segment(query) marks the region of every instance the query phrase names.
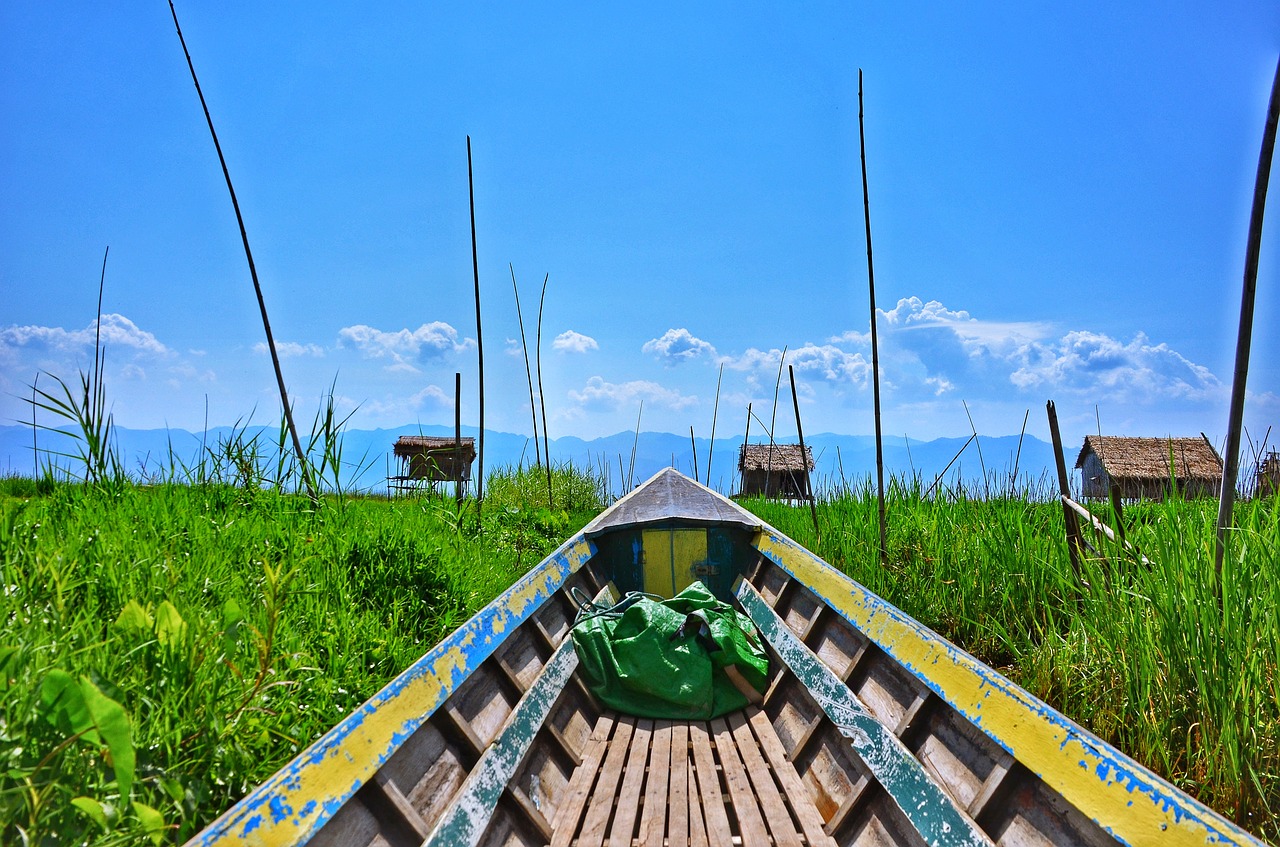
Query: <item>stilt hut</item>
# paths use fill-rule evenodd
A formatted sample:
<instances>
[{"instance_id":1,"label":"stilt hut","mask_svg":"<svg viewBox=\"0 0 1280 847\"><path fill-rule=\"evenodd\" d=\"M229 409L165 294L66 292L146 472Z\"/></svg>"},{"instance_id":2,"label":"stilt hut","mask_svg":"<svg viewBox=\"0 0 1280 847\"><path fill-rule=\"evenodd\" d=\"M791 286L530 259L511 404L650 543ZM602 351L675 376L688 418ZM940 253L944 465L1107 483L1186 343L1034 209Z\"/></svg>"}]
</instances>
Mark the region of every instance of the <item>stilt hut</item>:
<instances>
[{"instance_id":1,"label":"stilt hut","mask_svg":"<svg viewBox=\"0 0 1280 847\"><path fill-rule=\"evenodd\" d=\"M771 498L804 500L811 496L810 473L815 467L812 451L806 446L803 450L799 444L745 444L740 447L739 468L742 482L740 496L766 496Z\"/></svg>"},{"instance_id":2,"label":"stilt hut","mask_svg":"<svg viewBox=\"0 0 1280 847\"><path fill-rule=\"evenodd\" d=\"M1162 500L1175 489L1182 498L1218 497L1221 491L1222 459L1205 437L1165 437L1147 438L1087 435L1074 467L1083 471L1082 495L1086 498L1108 498L1113 487L1117 489L1121 498L1127 500L1149 499Z\"/></svg>"},{"instance_id":3,"label":"stilt hut","mask_svg":"<svg viewBox=\"0 0 1280 847\"><path fill-rule=\"evenodd\" d=\"M1256 496L1269 496L1280 493L1280 452L1272 451L1258 464L1256 475Z\"/></svg>"},{"instance_id":4,"label":"stilt hut","mask_svg":"<svg viewBox=\"0 0 1280 847\"><path fill-rule=\"evenodd\" d=\"M431 486L440 482L470 481L471 466L476 456L475 438L463 438L457 441L453 437L401 436L395 443L393 450L397 460L399 473L388 478L389 487L397 489L412 489L424 485Z\"/></svg>"}]
</instances>

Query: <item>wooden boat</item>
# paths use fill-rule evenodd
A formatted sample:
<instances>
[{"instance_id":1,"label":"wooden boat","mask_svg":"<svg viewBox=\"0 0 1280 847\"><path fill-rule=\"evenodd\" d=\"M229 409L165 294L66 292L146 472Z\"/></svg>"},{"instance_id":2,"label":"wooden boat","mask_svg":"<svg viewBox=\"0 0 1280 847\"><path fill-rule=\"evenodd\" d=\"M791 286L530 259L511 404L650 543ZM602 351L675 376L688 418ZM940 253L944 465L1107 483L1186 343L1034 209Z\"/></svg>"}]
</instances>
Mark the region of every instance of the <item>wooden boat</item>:
<instances>
[{"instance_id":1,"label":"wooden boat","mask_svg":"<svg viewBox=\"0 0 1280 847\"><path fill-rule=\"evenodd\" d=\"M673 470L665 470L617 503L189 843L200 845L687 845L805 845L1262 844L1257 840L864 588L735 504ZM735 602L756 624L770 651L770 684L761 704L709 722L638 719L604 710L581 681L569 633L577 608L572 597L644 590L669 596L696 578Z\"/></svg>"}]
</instances>

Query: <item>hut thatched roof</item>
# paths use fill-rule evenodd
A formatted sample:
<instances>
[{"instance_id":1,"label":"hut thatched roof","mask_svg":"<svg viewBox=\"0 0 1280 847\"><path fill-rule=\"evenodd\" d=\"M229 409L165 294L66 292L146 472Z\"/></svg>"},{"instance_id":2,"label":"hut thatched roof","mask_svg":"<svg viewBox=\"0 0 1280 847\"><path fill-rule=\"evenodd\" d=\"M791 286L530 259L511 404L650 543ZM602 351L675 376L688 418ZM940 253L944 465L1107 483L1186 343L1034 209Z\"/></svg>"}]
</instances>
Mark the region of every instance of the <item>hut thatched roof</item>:
<instances>
[{"instance_id":1,"label":"hut thatched roof","mask_svg":"<svg viewBox=\"0 0 1280 847\"><path fill-rule=\"evenodd\" d=\"M770 469L774 471L791 472L803 470L812 471L815 467L812 451L807 445L802 456L800 444L744 444L740 448L739 471L766 471Z\"/></svg>"},{"instance_id":2,"label":"hut thatched roof","mask_svg":"<svg viewBox=\"0 0 1280 847\"><path fill-rule=\"evenodd\" d=\"M426 453L443 452L452 452L459 447L458 442L452 437L412 436L400 436L394 446L394 455L403 458ZM466 437L461 439L460 447L464 460L470 462L475 456L474 438Z\"/></svg>"},{"instance_id":3,"label":"hut thatched roof","mask_svg":"<svg viewBox=\"0 0 1280 847\"><path fill-rule=\"evenodd\" d=\"M1083 446L1075 464L1075 468L1082 468L1088 455L1094 453L1112 479L1166 481L1170 478L1171 458L1176 479L1218 480L1222 473L1222 461L1214 448L1202 437L1179 438L1169 437L1127 437L1090 435L1085 437Z\"/></svg>"}]
</instances>

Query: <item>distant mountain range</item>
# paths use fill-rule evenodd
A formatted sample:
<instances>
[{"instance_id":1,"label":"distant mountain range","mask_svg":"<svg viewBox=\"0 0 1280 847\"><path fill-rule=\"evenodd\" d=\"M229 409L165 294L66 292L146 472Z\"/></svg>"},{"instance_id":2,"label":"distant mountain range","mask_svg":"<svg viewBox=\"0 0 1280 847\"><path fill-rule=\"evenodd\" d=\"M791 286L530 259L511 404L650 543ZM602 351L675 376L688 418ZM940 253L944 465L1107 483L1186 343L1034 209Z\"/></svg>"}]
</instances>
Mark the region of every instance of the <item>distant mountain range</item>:
<instances>
[{"instance_id":1,"label":"distant mountain range","mask_svg":"<svg viewBox=\"0 0 1280 847\"><path fill-rule=\"evenodd\" d=\"M1053 465L1052 446L1031 436L978 437L966 446L967 438L943 438L925 442L896 437L887 439L884 446L885 477L918 477L927 488L946 469L943 484L981 485L985 470L988 481L1006 491L1016 465L1018 486L1033 485L1038 489L1047 486ZM552 461L588 468L609 478L611 491L622 492L626 478L637 484L668 465L693 476L693 450L696 445L699 479L706 478L709 440L655 432L625 432L590 440L567 436L550 440ZM115 430L117 447L131 475L143 477L171 464L171 455L190 466L201 453L236 435L231 427L219 427L202 434L181 430ZM396 466L390 449L400 435L453 436L452 427L411 425L389 430L346 430L343 435L343 485L376 491L385 487L385 479ZM875 437L822 433L804 439L814 454L817 467L813 480L816 491L864 484L875 475ZM33 469L33 436L30 426L0 425L0 473L31 476ZM535 452L531 437L487 430L485 441L484 470L533 463ZM738 490L737 457L742 437L715 440L710 472L711 486L727 494ZM41 431L35 440L40 452L78 450L71 438ZM245 440L257 436L263 449L274 449L279 430L269 427L251 427L240 431ZM476 427L463 427L464 436L476 437ZM1075 462L1074 452L1068 447L1068 464Z\"/></svg>"}]
</instances>

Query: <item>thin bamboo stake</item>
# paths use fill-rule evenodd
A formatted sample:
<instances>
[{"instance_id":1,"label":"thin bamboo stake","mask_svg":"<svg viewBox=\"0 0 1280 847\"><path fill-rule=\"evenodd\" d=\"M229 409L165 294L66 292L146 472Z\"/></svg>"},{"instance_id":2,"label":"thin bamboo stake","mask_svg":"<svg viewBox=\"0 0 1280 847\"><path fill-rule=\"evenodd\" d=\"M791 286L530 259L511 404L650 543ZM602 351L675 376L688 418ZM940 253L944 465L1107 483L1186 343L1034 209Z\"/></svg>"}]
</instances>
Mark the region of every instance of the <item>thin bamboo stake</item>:
<instances>
[{"instance_id":1,"label":"thin bamboo stake","mask_svg":"<svg viewBox=\"0 0 1280 847\"><path fill-rule=\"evenodd\" d=\"M927 499L929 495L944 477L946 473L968 446L977 437L976 433L971 436L936 477L934 481L925 492L922 499Z\"/></svg>"},{"instance_id":2,"label":"thin bamboo stake","mask_svg":"<svg viewBox=\"0 0 1280 847\"><path fill-rule=\"evenodd\" d=\"M749 433L751 420L753 416L752 408L752 404L750 401L748 405L746 427L745 425L743 445L740 451L739 470L742 476L741 483L741 494L746 495L746 489L745 460L749 438Z\"/></svg>"},{"instance_id":3,"label":"thin bamboo stake","mask_svg":"<svg viewBox=\"0 0 1280 847\"><path fill-rule=\"evenodd\" d=\"M456 483L455 499L459 515L461 515L461 510L463 495L463 472L461 438L461 380L462 376L460 372L455 372L455 450L456 464L455 468L458 476Z\"/></svg>"},{"instance_id":4,"label":"thin bamboo stake","mask_svg":"<svg viewBox=\"0 0 1280 847\"><path fill-rule=\"evenodd\" d=\"M701 481L698 478L698 464L696 448L696 441L694 435L694 428L692 425L690 428L691 446L693 458L693 469L695 477L695 482Z\"/></svg>"},{"instance_id":5,"label":"thin bamboo stake","mask_svg":"<svg viewBox=\"0 0 1280 847\"><path fill-rule=\"evenodd\" d=\"M278 355L274 341L263 294L252 255L243 218L224 156L184 38L178 20L173 2L169 0L172 18L213 140L236 217L260 312L285 416L305 486L312 503L318 503L319 499L311 477L309 466L295 425Z\"/></svg>"},{"instance_id":6,"label":"thin bamboo stake","mask_svg":"<svg viewBox=\"0 0 1280 847\"><path fill-rule=\"evenodd\" d=\"M871 228L869 206L869 194L866 161L863 101L863 74L860 68L858 80L860 152L867 254L871 325L874 418L876 449L877 483L880 559L882 564L888 564L887 535L884 482L881 409L878 352L877 318Z\"/></svg>"},{"instance_id":7,"label":"thin bamboo stake","mask_svg":"<svg viewBox=\"0 0 1280 847\"><path fill-rule=\"evenodd\" d=\"M628 471L627 480L627 492L632 490L634 478L635 461L638 445L638 439L640 431L642 413L643 411L643 400L640 400L635 433Z\"/></svg>"},{"instance_id":8,"label":"thin bamboo stake","mask_svg":"<svg viewBox=\"0 0 1280 847\"><path fill-rule=\"evenodd\" d=\"M478 386L479 420L476 492L477 517L481 514L483 495L483 482L485 423L483 348L481 325L481 311L480 284L478 270L478 253L477 246L471 140L468 134L467 141L468 175L473 269L476 315L478 363Z\"/></svg>"},{"instance_id":9,"label":"thin bamboo stake","mask_svg":"<svg viewBox=\"0 0 1280 847\"><path fill-rule=\"evenodd\" d=\"M716 423L718 412L718 404L724 365L722 363L719 370L719 374L717 382L717 389L713 409L713 419L711 431L706 474L707 485L711 486L711 469L716 427Z\"/></svg>"},{"instance_id":10,"label":"thin bamboo stake","mask_svg":"<svg viewBox=\"0 0 1280 847\"><path fill-rule=\"evenodd\" d=\"M37 434L38 430L37 419L37 399L39 372L37 372L32 387L32 425L33 447L33 480L38 480L40 476L39 471L38 448L38 441Z\"/></svg>"},{"instance_id":11,"label":"thin bamboo stake","mask_svg":"<svg viewBox=\"0 0 1280 847\"><path fill-rule=\"evenodd\" d=\"M549 278L549 271L544 277L539 304L535 351L536 355L536 367L538 387L538 394L542 415L544 448L543 452L546 462L548 504L549 508L554 509L552 482L552 473L549 448L549 441L541 365L541 335L543 312L547 282Z\"/></svg>"},{"instance_id":12,"label":"thin bamboo stake","mask_svg":"<svg viewBox=\"0 0 1280 847\"><path fill-rule=\"evenodd\" d=\"M1064 498L1063 505L1064 520L1068 543L1068 552L1073 571L1078 581L1080 581L1080 573L1079 550L1082 540L1076 517L1065 501L1070 499L1070 489L1054 401L1049 400L1046 409L1054 452L1061 497Z\"/></svg>"},{"instance_id":13,"label":"thin bamboo stake","mask_svg":"<svg viewBox=\"0 0 1280 847\"><path fill-rule=\"evenodd\" d=\"M820 541L821 535L815 501L813 496L805 447L793 367L789 366L788 369L799 442L800 446L803 478L805 481L803 494L808 501L815 530L815 537Z\"/></svg>"},{"instance_id":14,"label":"thin bamboo stake","mask_svg":"<svg viewBox=\"0 0 1280 847\"><path fill-rule=\"evenodd\" d=\"M509 268L511 272L519 325L530 399L533 428L533 440L535 448L535 464L540 467L540 450L537 419L537 409L535 405L533 388L532 375L528 353L526 335L523 325L522 314L513 264L509 263Z\"/></svg>"},{"instance_id":15,"label":"thin bamboo stake","mask_svg":"<svg viewBox=\"0 0 1280 847\"><path fill-rule=\"evenodd\" d=\"M774 449L774 436L776 421L777 398L779 393L781 376L788 347L784 346L781 356L775 386L775 392L769 429L769 437L770 447L767 457L764 496L767 500L769 493L769 487L771 482L772 464Z\"/></svg>"},{"instance_id":16,"label":"thin bamboo stake","mask_svg":"<svg viewBox=\"0 0 1280 847\"><path fill-rule=\"evenodd\" d=\"M1265 205L1280 112L1280 61L1278 61L1270 97L1256 179L1247 244L1237 347L1223 468L1215 547L1215 572L1217 596L1220 608L1223 603L1222 570L1225 553L1227 531L1232 525L1232 510L1238 473L1240 436L1250 351L1258 266Z\"/></svg>"}]
</instances>

